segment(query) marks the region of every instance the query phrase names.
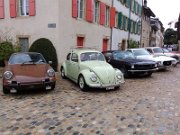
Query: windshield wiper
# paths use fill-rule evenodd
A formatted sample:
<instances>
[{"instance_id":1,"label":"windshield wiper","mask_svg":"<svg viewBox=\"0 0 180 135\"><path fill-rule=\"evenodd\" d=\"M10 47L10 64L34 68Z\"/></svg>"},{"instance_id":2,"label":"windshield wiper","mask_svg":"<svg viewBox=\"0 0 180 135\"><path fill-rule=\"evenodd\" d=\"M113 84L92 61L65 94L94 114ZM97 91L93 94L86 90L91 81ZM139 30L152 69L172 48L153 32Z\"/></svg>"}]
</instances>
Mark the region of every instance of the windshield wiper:
<instances>
[{"instance_id":1,"label":"windshield wiper","mask_svg":"<svg viewBox=\"0 0 180 135\"><path fill-rule=\"evenodd\" d=\"M26 61L22 63L22 65L27 64L35 64L34 61L30 60L31 61Z\"/></svg>"}]
</instances>

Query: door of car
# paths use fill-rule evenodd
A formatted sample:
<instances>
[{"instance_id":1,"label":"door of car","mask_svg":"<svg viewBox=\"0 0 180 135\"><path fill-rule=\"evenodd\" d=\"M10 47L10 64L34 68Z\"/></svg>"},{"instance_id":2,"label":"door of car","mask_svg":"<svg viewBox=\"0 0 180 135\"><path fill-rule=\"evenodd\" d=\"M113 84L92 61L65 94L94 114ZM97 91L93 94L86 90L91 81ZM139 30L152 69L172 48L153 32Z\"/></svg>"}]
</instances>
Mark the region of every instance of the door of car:
<instances>
[{"instance_id":1,"label":"door of car","mask_svg":"<svg viewBox=\"0 0 180 135\"><path fill-rule=\"evenodd\" d=\"M78 55L76 53L72 53L70 62L68 72L69 70L69 76L72 80L77 81L79 73L79 62Z\"/></svg>"}]
</instances>

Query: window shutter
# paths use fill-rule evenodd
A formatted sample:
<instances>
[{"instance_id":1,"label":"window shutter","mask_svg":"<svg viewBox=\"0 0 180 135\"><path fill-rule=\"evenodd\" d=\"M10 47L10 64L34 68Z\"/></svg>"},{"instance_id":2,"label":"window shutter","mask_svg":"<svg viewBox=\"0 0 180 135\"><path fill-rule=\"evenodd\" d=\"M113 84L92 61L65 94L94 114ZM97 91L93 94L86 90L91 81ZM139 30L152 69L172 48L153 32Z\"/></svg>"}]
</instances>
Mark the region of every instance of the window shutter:
<instances>
[{"instance_id":1,"label":"window shutter","mask_svg":"<svg viewBox=\"0 0 180 135\"><path fill-rule=\"evenodd\" d=\"M131 21L132 21L129 17L128 19L128 31L131 32Z\"/></svg>"},{"instance_id":2,"label":"window shutter","mask_svg":"<svg viewBox=\"0 0 180 135\"><path fill-rule=\"evenodd\" d=\"M0 0L0 19L3 19L4 17L4 0Z\"/></svg>"},{"instance_id":3,"label":"window shutter","mask_svg":"<svg viewBox=\"0 0 180 135\"><path fill-rule=\"evenodd\" d=\"M72 17L77 18L78 16L78 9L77 0L72 0Z\"/></svg>"},{"instance_id":4,"label":"window shutter","mask_svg":"<svg viewBox=\"0 0 180 135\"><path fill-rule=\"evenodd\" d=\"M100 2L100 24L103 25L105 24L105 13L106 5L104 3Z\"/></svg>"},{"instance_id":5,"label":"window shutter","mask_svg":"<svg viewBox=\"0 0 180 135\"><path fill-rule=\"evenodd\" d=\"M35 0L29 0L29 16L35 16Z\"/></svg>"},{"instance_id":6,"label":"window shutter","mask_svg":"<svg viewBox=\"0 0 180 135\"><path fill-rule=\"evenodd\" d=\"M120 30L122 23L122 13L120 11L118 14L118 27Z\"/></svg>"},{"instance_id":7,"label":"window shutter","mask_svg":"<svg viewBox=\"0 0 180 135\"><path fill-rule=\"evenodd\" d=\"M11 18L15 18L16 16L16 0L10 0L10 16Z\"/></svg>"},{"instance_id":8,"label":"window shutter","mask_svg":"<svg viewBox=\"0 0 180 135\"><path fill-rule=\"evenodd\" d=\"M126 30L126 17L124 15L123 20L123 30Z\"/></svg>"},{"instance_id":9,"label":"window shutter","mask_svg":"<svg viewBox=\"0 0 180 135\"><path fill-rule=\"evenodd\" d=\"M115 16L116 12L114 7L111 7L110 10L110 27L114 27L115 25Z\"/></svg>"},{"instance_id":10,"label":"window shutter","mask_svg":"<svg viewBox=\"0 0 180 135\"><path fill-rule=\"evenodd\" d=\"M90 22L93 22L93 0L87 0L86 3L86 20Z\"/></svg>"}]
</instances>

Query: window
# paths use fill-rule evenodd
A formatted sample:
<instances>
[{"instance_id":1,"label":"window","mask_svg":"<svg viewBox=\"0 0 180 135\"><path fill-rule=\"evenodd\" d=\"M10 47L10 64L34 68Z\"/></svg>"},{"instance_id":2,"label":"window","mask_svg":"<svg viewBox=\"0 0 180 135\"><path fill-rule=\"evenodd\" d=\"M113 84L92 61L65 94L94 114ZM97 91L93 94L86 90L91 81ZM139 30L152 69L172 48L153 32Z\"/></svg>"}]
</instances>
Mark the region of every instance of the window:
<instances>
[{"instance_id":1,"label":"window","mask_svg":"<svg viewBox=\"0 0 180 135\"><path fill-rule=\"evenodd\" d=\"M29 5L28 0L19 0L19 15L21 16L25 16L29 15Z\"/></svg>"},{"instance_id":2,"label":"window","mask_svg":"<svg viewBox=\"0 0 180 135\"><path fill-rule=\"evenodd\" d=\"M99 1L95 0L94 1L94 22L99 23L99 10L100 12L99 5Z\"/></svg>"},{"instance_id":3,"label":"window","mask_svg":"<svg viewBox=\"0 0 180 135\"><path fill-rule=\"evenodd\" d=\"M29 48L29 39L27 38L19 38L19 42L21 47L21 52L28 52Z\"/></svg>"},{"instance_id":4,"label":"window","mask_svg":"<svg viewBox=\"0 0 180 135\"><path fill-rule=\"evenodd\" d=\"M78 17L82 19L84 18L84 13L85 9L84 8L85 4L84 0L78 0Z\"/></svg>"},{"instance_id":5,"label":"window","mask_svg":"<svg viewBox=\"0 0 180 135\"><path fill-rule=\"evenodd\" d=\"M69 53L66 58L66 60L70 60L71 53Z\"/></svg>"},{"instance_id":6,"label":"window","mask_svg":"<svg viewBox=\"0 0 180 135\"><path fill-rule=\"evenodd\" d=\"M71 59L72 61L77 62L78 62L78 55L74 53L73 52Z\"/></svg>"},{"instance_id":7,"label":"window","mask_svg":"<svg viewBox=\"0 0 180 135\"><path fill-rule=\"evenodd\" d=\"M83 47L84 45L84 37L77 37L77 47Z\"/></svg>"},{"instance_id":8,"label":"window","mask_svg":"<svg viewBox=\"0 0 180 135\"><path fill-rule=\"evenodd\" d=\"M106 11L105 22L106 26L109 26L110 14L110 8L108 7L106 7Z\"/></svg>"},{"instance_id":9,"label":"window","mask_svg":"<svg viewBox=\"0 0 180 135\"><path fill-rule=\"evenodd\" d=\"M107 51L108 47L108 39L103 39L102 51Z\"/></svg>"},{"instance_id":10,"label":"window","mask_svg":"<svg viewBox=\"0 0 180 135\"><path fill-rule=\"evenodd\" d=\"M119 13L117 12L116 11L115 20L115 27L118 28L118 18L119 20L118 16L119 18Z\"/></svg>"}]
</instances>

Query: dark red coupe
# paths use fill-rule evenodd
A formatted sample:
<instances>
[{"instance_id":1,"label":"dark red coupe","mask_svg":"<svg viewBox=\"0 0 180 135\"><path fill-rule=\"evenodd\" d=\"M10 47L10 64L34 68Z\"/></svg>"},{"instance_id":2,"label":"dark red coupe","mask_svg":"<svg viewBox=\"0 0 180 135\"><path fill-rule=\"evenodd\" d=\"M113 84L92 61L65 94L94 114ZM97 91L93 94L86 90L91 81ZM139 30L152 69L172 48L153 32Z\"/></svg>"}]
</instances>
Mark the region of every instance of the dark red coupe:
<instances>
[{"instance_id":1,"label":"dark red coupe","mask_svg":"<svg viewBox=\"0 0 180 135\"><path fill-rule=\"evenodd\" d=\"M12 54L9 60L7 65L5 66L3 74L3 93L6 94L10 93L11 92L17 92L18 90L35 89L39 89L52 90L55 88L56 80L55 76L55 72L52 67L48 64L44 58L40 53L32 52L26 52L24 53L16 53Z\"/></svg>"}]
</instances>

